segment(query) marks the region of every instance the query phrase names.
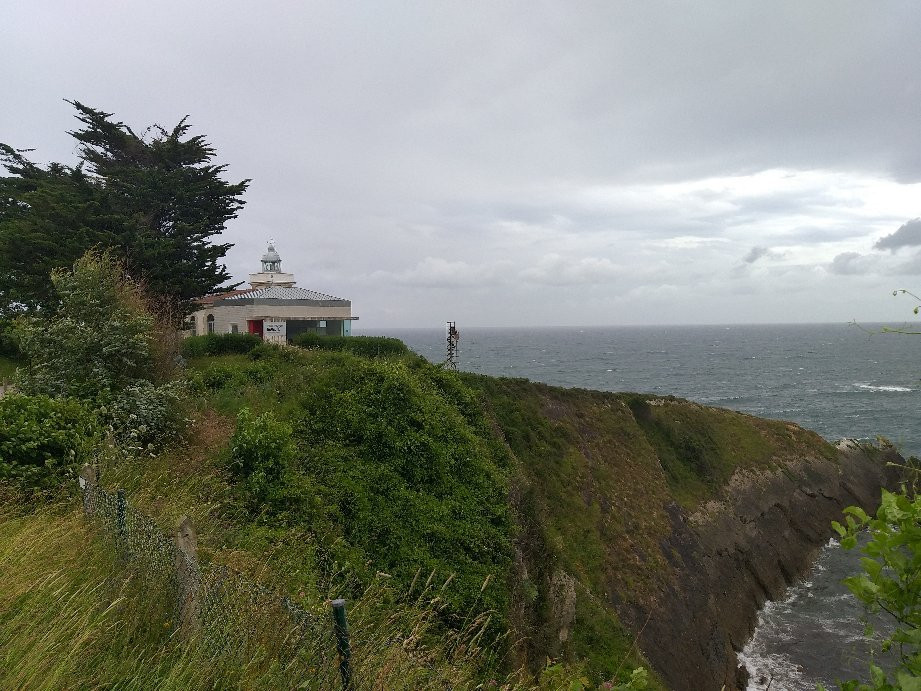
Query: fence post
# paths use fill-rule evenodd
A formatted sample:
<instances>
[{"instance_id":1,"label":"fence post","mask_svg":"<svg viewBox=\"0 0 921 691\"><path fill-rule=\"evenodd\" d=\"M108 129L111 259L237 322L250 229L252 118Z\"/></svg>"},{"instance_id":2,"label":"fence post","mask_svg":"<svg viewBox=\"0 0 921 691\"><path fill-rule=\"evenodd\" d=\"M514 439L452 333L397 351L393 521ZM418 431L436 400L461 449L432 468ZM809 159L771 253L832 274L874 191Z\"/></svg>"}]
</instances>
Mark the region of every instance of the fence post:
<instances>
[{"instance_id":1,"label":"fence post","mask_svg":"<svg viewBox=\"0 0 921 691\"><path fill-rule=\"evenodd\" d=\"M82 492L82 502L85 515L92 516L94 512L94 492L96 487L97 477L97 473L95 467L89 464L85 464L80 471L78 479L79 486Z\"/></svg>"},{"instance_id":2,"label":"fence post","mask_svg":"<svg viewBox=\"0 0 921 691\"><path fill-rule=\"evenodd\" d=\"M197 534L188 516L184 516L178 521L175 537L175 544L176 548L175 557L179 596L179 620L181 627L188 632L193 631L198 627L200 618L200 597L201 576L197 556Z\"/></svg>"},{"instance_id":3,"label":"fence post","mask_svg":"<svg viewBox=\"0 0 921 691\"><path fill-rule=\"evenodd\" d=\"M334 621L334 629L340 662L339 666L342 679L343 691L353 691L352 673L350 663L351 653L349 641L349 636L346 618L345 599L337 599L332 601L332 605Z\"/></svg>"},{"instance_id":4,"label":"fence post","mask_svg":"<svg viewBox=\"0 0 921 691\"><path fill-rule=\"evenodd\" d=\"M127 506L125 491L119 487L116 492L116 526L118 537L123 543L126 540L127 534L126 520Z\"/></svg>"}]
</instances>

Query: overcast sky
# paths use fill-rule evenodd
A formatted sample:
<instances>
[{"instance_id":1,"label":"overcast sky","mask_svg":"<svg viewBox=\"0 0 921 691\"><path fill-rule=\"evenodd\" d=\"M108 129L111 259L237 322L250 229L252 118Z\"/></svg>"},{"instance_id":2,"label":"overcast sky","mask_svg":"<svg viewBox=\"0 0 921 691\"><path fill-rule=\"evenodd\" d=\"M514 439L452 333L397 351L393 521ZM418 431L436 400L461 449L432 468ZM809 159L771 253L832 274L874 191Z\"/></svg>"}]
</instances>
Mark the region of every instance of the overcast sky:
<instances>
[{"instance_id":1,"label":"overcast sky","mask_svg":"<svg viewBox=\"0 0 921 691\"><path fill-rule=\"evenodd\" d=\"M350 299L363 327L440 326L448 318L467 325L557 325L905 320L915 303L891 295L895 288L921 289L921 3L844 1L550 2L217 1L29 0L0 7L0 142L36 149L35 160L75 163L72 110L64 98L109 111L139 131L151 123L173 126L185 114L216 148L230 179L253 178L243 213L228 228L228 267L239 281L254 270L270 236L299 285Z\"/></svg>"}]
</instances>

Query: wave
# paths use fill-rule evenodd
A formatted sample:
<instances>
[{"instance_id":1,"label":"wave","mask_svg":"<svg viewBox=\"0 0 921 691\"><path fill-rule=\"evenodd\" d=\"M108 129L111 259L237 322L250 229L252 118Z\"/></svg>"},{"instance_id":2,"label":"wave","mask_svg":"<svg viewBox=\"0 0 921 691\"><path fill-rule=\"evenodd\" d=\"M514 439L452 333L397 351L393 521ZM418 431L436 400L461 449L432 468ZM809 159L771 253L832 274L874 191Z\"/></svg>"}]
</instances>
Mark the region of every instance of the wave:
<instances>
[{"instance_id":1,"label":"wave","mask_svg":"<svg viewBox=\"0 0 921 691\"><path fill-rule=\"evenodd\" d=\"M853 385L861 389L871 391L894 392L911 392L914 390L908 387L892 385L873 385L866 383L860 383L858 382Z\"/></svg>"},{"instance_id":2,"label":"wave","mask_svg":"<svg viewBox=\"0 0 921 691\"><path fill-rule=\"evenodd\" d=\"M772 688L781 688L787 691L800 691L814 688L814 684L804 678L800 667L786 655L747 648L738 655L739 662L744 665L749 675L747 691L765 691Z\"/></svg>"}]
</instances>

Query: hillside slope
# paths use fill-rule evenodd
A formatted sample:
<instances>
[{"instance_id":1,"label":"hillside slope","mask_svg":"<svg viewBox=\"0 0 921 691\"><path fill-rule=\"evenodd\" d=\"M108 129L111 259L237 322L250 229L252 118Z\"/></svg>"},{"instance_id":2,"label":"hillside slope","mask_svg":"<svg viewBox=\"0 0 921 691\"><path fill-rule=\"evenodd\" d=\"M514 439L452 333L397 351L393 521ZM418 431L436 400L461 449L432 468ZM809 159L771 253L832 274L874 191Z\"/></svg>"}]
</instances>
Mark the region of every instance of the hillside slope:
<instances>
[{"instance_id":1,"label":"hillside slope","mask_svg":"<svg viewBox=\"0 0 921 691\"><path fill-rule=\"evenodd\" d=\"M158 454L100 459L104 487L125 489L130 502L170 534L183 514L197 526L200 559L215 567L227 566L325 617L330 597L347 597L355 622L355 663L362 684L384 688L473 688L495 680L509 688L600 688L607 682L626 682L640 664L652 668L651 686L695 690L743 687L734 656L752 631L758 607L802 573L845 505L873 506L882 486L896 481L884 463L891 451L834 446L794 425L664 397L562 389L520 380L447 372L403 351L361 353L257 346L232 354L191 357L185 379L196 401L187 437ZM92 569L86 555L119 578L141 583L111 549L101 544L56 567L51 536L71 532L79 517L58 513L21 520L16 512L0 517L0 575L60 569L81 584ZM131 673L149 681L187 675L196 649L171 637L174 614L115 590L123 625L142 640ZM43 615L43 599L26 597L27 587L0 607L0 638L24 651L32 639L25 623ZM283 689L289 678L273 666L271 641L257 641L266 668L248 667L248 684ZM18 567L11 547L29 524L49 534L48 549L25 553ZM237 683L232 655L188 688ZM104 669L119 670L119 650L102 636L91 640ZM78 669L73 684L109 683L119 675ZM46 617L51 644L70 634ZM74 613L92 617L98 604L89 600ZM9 668L28 675L24 653ZM57 664L37 657L30 665Z\"/></svg>"},{"instance_id":2,"label":"hillside slope","mask_svg":"<svg viewBox=\"0 0 921 691\"><path fill-rule=\"evenodd\" d=\"M531 634L517 649L518 660L535 666L547 654L585 660L597 674L609 674L626 641L637 635L640 649L670 688L692 690L745 688L734 656L752 632L758 608L803 573L817 549L831 536L830 523L846 505L875 506L881 485L892 485L896 479L879 452L852 447L837 449L815 434L788 423L763 419L671 398L560 389L518 380L466 376L467 383L481 391L501 434L517 461L510 494L520 528L516 543L513 622Z\"/></svg>"}]
</instances>

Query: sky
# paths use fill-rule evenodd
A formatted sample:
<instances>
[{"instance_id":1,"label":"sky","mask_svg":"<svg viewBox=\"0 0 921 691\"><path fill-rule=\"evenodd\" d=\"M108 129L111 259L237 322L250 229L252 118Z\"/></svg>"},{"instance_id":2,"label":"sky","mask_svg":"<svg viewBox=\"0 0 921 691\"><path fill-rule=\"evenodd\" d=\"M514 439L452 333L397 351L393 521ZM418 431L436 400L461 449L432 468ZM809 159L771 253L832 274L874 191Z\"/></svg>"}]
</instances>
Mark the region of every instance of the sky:
<instances>
[{"instance_id":1,"label":"sky","mask_svg":"<svg viewBox=\"0 0 921 691\"><path fill-rule=\"evenodd\" d=\"M465 325L490 326L911 321L916 301L893 290L921 291L921 3L910 1L555 2L529 1L219 1L32 0L0 6L0 142L33 150L32 160L76 163L72 99L106 111L139 131L154 123L169 127L185 116L213 144L230 180L252 179L243 210L222 238L234 244L226 263L236 280L245 281L271 238L300 286L350 299L360 328Z\"/></svg>"}]
</instances>

